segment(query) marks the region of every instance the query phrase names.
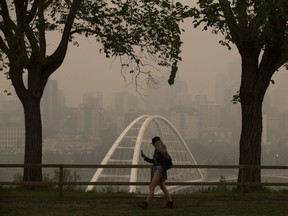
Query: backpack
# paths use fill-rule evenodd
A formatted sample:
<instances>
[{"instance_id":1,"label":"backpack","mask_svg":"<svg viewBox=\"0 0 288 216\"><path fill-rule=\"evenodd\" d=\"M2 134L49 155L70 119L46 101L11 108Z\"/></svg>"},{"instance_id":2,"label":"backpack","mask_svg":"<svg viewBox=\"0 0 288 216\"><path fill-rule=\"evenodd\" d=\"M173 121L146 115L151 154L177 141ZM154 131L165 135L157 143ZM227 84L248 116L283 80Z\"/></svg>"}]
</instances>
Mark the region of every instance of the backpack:
<instances>
[{"instance_id":1,"label":"backpack","mask_svg":"<svg viewBox=\"0 0 288 216\"><path fill-rule=\"evenodd\" d=\"M167 158L166 159L166 170L168 170L172 168L173 166L173 162L171 157Z\"/></svg>"}]
</instances>

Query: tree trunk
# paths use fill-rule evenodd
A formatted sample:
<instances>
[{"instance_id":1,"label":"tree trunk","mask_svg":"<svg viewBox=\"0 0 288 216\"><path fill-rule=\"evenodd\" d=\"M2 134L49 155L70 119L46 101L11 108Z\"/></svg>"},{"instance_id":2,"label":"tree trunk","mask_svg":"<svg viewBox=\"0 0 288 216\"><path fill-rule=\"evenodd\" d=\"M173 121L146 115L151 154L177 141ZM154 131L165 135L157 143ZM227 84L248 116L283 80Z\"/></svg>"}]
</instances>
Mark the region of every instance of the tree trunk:
<instances>
[{"instance_id":1,"label":"tree trunk","mask_svg":"<svg viewBox=\"0 0 288 216\"><path fill-rule=\"evenodd\" d=\"M262 119L262 105L264 96L268 85L262 82L264 73L261 73L258 68L258 55L250 50L245 54L247 55L242 55L242 73L240 91L240 95L242 114L242 128L240 140L239 165L253 165L257 166L261 165L261 153ZM258 168L243 169L239 169L238 178L238 182L252 182L256 183L261 182L261 170L258 166Z\"/></svg>"},{"instance_id":2,"label":"tree trunk","mask_svg":"<svg viewBox=\"0 0 288 216\"><path fill-rule=\"evenodd\" d=\"M240 152L239 165L261 165L261 146L262 124L262 103L257 102L253 101L249 102L241 102L242 114L242 128L240 142ZM258 168L253 168L251 169L240 169L238 176L238 182L261 182L261 170Z\"/></svg>"},{"instance_id":3,"label":"tree trunk","mask_svg":"<svg viewBox=\"0 0 288 216\"><path fill-rule=\"evenodd\" d=\"M42 126L41 122L40 103L41 97L36 96L36 97L31 94L27 93L27 97L22 103L24 108L25 122L25 149L24 164L42 164ZM23 181L42 181L42 170L39 166L39 168L24 168L24 172Z\"/></svg>"}]
</instances>

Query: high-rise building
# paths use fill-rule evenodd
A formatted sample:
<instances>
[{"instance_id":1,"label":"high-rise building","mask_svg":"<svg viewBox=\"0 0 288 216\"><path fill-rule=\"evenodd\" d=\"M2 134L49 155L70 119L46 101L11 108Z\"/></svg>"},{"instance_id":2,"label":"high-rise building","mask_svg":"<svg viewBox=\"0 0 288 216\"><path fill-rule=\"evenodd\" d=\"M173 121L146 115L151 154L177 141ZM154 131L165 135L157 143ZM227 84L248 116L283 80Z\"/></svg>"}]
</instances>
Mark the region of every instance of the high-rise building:
<instances>
[{"instance_id":1,"label":"high-rise building","mask_svg":"<svg viewBox=\"0 0 288 216\"><path fill-rule=\"evenodd\" d=\"M220 104L215 104L212 102L206 102L206 104L203 100L204 103L198 103L197 108L198 110L199 108L199 133L201 137L205 137L210 136L216 137L222 140L230 141L232 136L232 132L231 132L230 128L225 127L225 125L223 121L223 110L224 110L223 106L219 105Z\"/></svg>"},{"instance_id":2,"label":"high-rise building","mask_svg":"<svg viewBox=\"0 0 288 216\"><path fill-rule=\"evenodd\" d=\"M207 95L203 94L199 94L195 96L195 100L194 104L197 108L198 107L203 104L208 104L212 102L208 102Z\"/></svg>"},{"instance_id":3,"label":"high-rise building","mask_svg":"<svg viewBox=\"0 0 288 216\"><path fill-rule=\"evenodd\" d=\"M216 104L202 104L201 103L199 113L200 111L200 122L199 122L201 130L209 129L213 128L217 128L221 127L221 106Z\"/></svg>"},{"instance_id":4,"label":"high-rise building","mask_svg":"<svg viewBox=\"0 0 288 216\"><path fill-rule=\"evenodd\" d=\"M170 109L176 106L180 105L185 106L191 106L192 104L192 98L190 94L188 92L188 87L186 82L182 80L177 80L173 85L169 85L166 76L161 76L163 77L157 78L158 82L158 84L154 87L156 88L147 88L145 92L145 98L144 96L146 106L146 110L150 110L154 112L159 110L166 109Z\"/></svg>"},{"instance_id":5,"label":"high-rise building","mask_svg":"<svg viewBox=\"0 0 288 216\"><path fill-rule=\"evenodd\" d=\"M221 113L221 124L220 122L221 127L219 127L215 133L222 134L221 137L226 136L230 137L237 140L239 139L241 127L241 115L240 104L234 104L232 101L234 97L238 92L240 87L241 75L241 65L237 62L233 62L228 65L228 73L219 73L216 75L215 104L222 106Z\"/></svg>"},{"instance_id":6,"label":"high-rise building","mask_svg":"<svg viewBox=\"0 0 288 216\"><path fill-rule=\"evenodd\" d=\"M63 115L63 110L65 106L65 97L63 91L58 88L58 81L56 80L49 79L46 85L43 95L41 103L42 123L44 130L44 132L48 133L51 136L56 135L59 130L59 128Z\"/></svg>"},{"instance_id":7,"label":"high-rise building","mask_svg":"<svg viewBox=\"0 0 288 216\"><path fill-rule=\"evenodd\" d=\"M85 94L84 92L83 99L83 104L89 105L90 106L94 108L92 109L103 109L103 93L101 92L86 92Z\"/></svg>"},{"instance_id":8,"label":"high-rise building","mask_svg":"<svg viewBox=\"0 0 288 216\"><path fill-rule=\"evenodd\" d=\"M115 118L117 119L117 131L120 132L130 123L137 117L138 117L140 108L139 105L139 97L131 93L124 91L123 92L119 92L114 95L114 113L119 117Z\"/></svg>"},{"instance_id":9,"label":"high-rise building","mask_svg":"<svg viewBox=\"0 0 288 216\"><path fill-rule=\"evenodd\" d=\"M277 110L282 113L288 113L288 104L286 99L287 95L287 91L288 75L287 73L279 73L279 80L277 84L278 84L273 96L274 96L273 101L273 105L276 109Z\"/></svg>"},{"instance_id":10,"label":"high-rise building","mask_svg":"<svg viewBox=\"0 0 288 216\"><path fill-rule=\"evenodd\" d=\"M216 84L215 99L215 103L221 105L221 106L225 106L226 104L226 100L227 88L227 75L223 73L218 73L216 76Z\"/></svg>"},{"instance_id":11,"label":"high-rise building","mask_svg":"<svg viewBox=\"0 0 288 216\"><path fill-rule=\"evenodd\" d=\"M195 108L191 107L187 107L179 106L174 108L173 108L170 113L170 120L171 122L175 127L184 139L189 140L198 138L198 121L199 115L198 111Z\"/></svg>"},{"instance_id":12,"label":"high-rise building","mask_svg":"<svg viewBox=\"0 0 288 216\"><path fill-rule=\"evenodd\" d=\"M114 95L114 101L115 101L114 105L115 113L117 113L119 115L123 115L127 113L136 112L139 110L139 98L131 93L125 91L123 92L119 92Z\"/></svg>"},{"instance_id":13,"label":"high-rise building","mask_svg":"<svg viewBox=\"0 0 288 216\"><path fill-rule=\"evenodd\" d=\"M76 112L77 112L76 116L77 120L77 132L78 136L83 138L90 139L95 139L99 138L101 129L101 118L103 111L103 94L100 92L88 92L90 93L85 93L83 97L83 104L79 105Z\"/></svg>"}]
</instances>

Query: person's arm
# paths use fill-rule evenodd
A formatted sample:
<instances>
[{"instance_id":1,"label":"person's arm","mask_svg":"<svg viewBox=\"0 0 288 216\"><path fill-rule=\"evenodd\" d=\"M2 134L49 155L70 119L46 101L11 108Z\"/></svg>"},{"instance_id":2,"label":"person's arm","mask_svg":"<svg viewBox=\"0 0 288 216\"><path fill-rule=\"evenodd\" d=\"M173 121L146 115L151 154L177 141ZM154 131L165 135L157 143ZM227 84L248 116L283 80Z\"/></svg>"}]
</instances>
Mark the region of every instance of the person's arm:
<instances>
[{"instance_id":1,"label":"person's arm","mask_svg":"<svg viewBox=\"0 0 288 216\"><path fill-rule=\"evenodd\" d=\"M155 163L155 160L148 157L144 154L142 150L141 151L141 156L144 160L145 161L149 163Z\"/></svg>"}]
</instances>

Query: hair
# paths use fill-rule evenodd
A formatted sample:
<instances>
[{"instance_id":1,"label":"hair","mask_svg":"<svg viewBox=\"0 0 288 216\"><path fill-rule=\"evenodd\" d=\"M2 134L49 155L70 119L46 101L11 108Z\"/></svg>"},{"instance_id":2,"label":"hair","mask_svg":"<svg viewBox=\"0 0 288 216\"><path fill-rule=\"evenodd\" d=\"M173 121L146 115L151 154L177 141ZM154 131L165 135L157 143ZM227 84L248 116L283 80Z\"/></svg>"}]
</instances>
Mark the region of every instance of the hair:
<instances>
[{"instance_id":1,"label":"hair","mask_svg":"<svg viewBox=\"0 0 288 216\"><path fill-rule=\"evenodd\" d=\"M168 153L166 145L161 141L161 139L159 140L154 143L155 148L162 154L160 155L162 155L167 158L170 157L169 153Z\"/></svg>"}]
</instances>

